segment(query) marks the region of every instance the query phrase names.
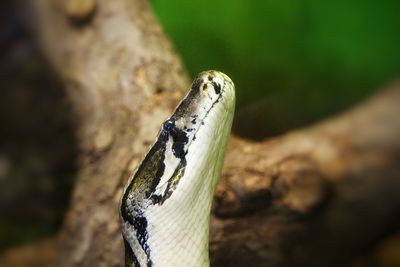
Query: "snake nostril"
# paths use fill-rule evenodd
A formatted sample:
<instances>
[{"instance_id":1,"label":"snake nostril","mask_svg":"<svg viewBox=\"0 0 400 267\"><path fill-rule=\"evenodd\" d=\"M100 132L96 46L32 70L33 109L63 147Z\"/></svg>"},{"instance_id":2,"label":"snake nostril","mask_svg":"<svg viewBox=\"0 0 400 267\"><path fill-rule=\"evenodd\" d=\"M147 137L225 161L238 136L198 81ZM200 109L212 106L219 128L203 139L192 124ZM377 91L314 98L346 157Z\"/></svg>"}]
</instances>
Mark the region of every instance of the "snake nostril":
<instances>
[{"instance_id":1,"label":"snake nostril","mask_svg":"<svg viewBox=\"0 0 400 267\"><path fill-rule=\"evenodd\" d=\"M220 83L216 82L214 82L213 85L214 85L214 89L216 94L220 94L221 90L221 86Z\"/></svg>"}]
</instances>

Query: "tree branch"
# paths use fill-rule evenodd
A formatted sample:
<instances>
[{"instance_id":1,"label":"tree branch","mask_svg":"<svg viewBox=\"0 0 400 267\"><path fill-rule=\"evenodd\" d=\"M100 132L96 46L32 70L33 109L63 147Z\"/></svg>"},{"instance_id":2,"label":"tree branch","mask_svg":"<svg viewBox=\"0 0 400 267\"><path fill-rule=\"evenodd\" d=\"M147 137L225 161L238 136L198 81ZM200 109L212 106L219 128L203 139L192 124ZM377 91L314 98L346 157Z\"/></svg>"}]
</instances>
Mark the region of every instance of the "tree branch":
<instances>
[{"instance_id":1,"label":"tree branch","mask_svg":"<svg viewBox=\"0 0 400 267\"><path fill-rule=\"evenodd\" d=\"M400 182L399 158L400 154L400 120L398 119L400 98L400 82L396 82L380 93L356 108L337 117L308 128L290 133L283 136L262 142L252 142L233 138L229 148L221 182L218 187L214 210L214 226L211 245L215 266L327 266L345 266L357 256L373 248L377 241L396 229L400 222L400 197L398 193Z\"/></svg>"}]
</instances>

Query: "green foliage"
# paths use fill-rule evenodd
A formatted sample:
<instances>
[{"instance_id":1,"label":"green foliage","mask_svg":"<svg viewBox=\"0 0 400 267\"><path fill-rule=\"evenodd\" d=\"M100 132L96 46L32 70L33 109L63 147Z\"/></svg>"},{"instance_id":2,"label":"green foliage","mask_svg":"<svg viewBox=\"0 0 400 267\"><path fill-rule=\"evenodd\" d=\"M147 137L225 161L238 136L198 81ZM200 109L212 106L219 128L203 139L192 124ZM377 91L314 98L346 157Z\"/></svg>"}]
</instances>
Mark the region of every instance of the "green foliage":
<instances>
[{"instance_id":1,"label":"green foliage","mask_svg":"<svg viewBox=\"0 0 400 267\"><path fill-rule=\"evenodd\" d=\"M208 1L204 0L181 1L173 0L153 0L153 6L164 27L176 46L192 76L203 70L210 69L222 70L232 77L237 87L239 110L237 120L241 126L239 131L249 136L258 137L277 133L312 122L323 117L333 114L355 103L397 76L400 70L400 2L395 0L389 1L379 1L361 0L349 1L289 0L283 1L269 0L265 1L231 0ZM255 136L251 128L257 120L259 125L264 125L263 129L256 129L260 136ZM252 116L256 121L248 122L247 115Z\"/></svg>"}]
</instances>

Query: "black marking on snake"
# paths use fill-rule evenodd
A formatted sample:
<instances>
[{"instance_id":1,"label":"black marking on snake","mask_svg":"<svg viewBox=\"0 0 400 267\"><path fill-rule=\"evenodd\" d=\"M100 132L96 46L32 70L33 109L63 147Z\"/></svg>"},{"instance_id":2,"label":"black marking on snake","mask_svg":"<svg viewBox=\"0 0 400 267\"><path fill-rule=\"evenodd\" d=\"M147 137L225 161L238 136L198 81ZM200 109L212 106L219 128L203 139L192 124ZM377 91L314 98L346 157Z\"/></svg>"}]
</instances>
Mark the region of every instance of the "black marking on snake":
<instances>
[{"instance_id":1,"label":"black marking on snake","mask_svg":"<svg viewBox=\"0 0 400 267\"><path fill-rule=\"evenodd\" d=\"M132 266L136 267L140 267L140 264L131 247L130 246L129 242L123 237L124 244L125 250L125 267L132 267Z\"/></svg>"},{"instance_id":2,"label":"black marking on snake","mask_svg":"<svg viewBox=\"0 0 400 267\"><path fill-rule=\"evenodd\" d=\"M149 267L153 265L150 259L150 253L151 251L147 243L148 236L147 227L147 221L140 209L142 203L138 203L136 199L133 199L131 205L127 207L127 201L130 194L143 194L145 198L149 198L151 194L155 189L164 173L165 167L164 159L165 159L166 142L168 134L163 132L164 130L168 132L169 128L169 124L167 123L156 142L145 157L127 188L122 198L121 215L123 220L134 226L136 233L136 238L141 246L147 257L147 266ZM133 253L129 254L131 248L126 250L127 252L127 260L139 266L137 259ZM139 185L143 192L137 192L133 188L137 179L141 179L146 181L139 180L138 183L142 182L145 185ZM149 167L156 169L150 173L146 172ZM132 212L132 206L136 211L135 215ZM151 182L148 186L146 183L147 179Z\"/></svg>"},{"instance_id":3,"label":"black marking on snake","mask_svg":"<svg viewBox=\"0 0 400 267\"><path fill-rule=\"evenodd\" d=\"M185 149L184 149L189 140L186 132L182 130L175 127L170 133L170 134L173 139L173 143L172 147L173 153L177 158L184 159L187 152Z\"/></svg>"},{"instance_id":4,"label":"black marking on snake","mask_svg":"<svg viewBox=\"0 0 400 267\"><path fill-rule=\"evenodd\" d=\"M152 203L155 204L161 203L163 199L163 196L158 194L153 194L150 199L151 199Z\"/></svg>"},{"instance_id":5,"label":"black marking on snake","mask_svg":"<svg viewBox=\"0 0 400 267\"><path fill-rule=\"evenodd\" d=\"M164 122L163 127L160 133L159 137L160 141L162 141L166 143L168 141L170 133L175 127L175 120L171 118Z\"/></svg>"},{"instance_id":6,"label":"black marking on snake","mask_svg":"<svg viewBox=\"0 0 400 267\"><path fill-rule=\"evenodd\" d=\"M216 94L220 94L221 90L221 85L219 83L215 82L213 82L213 84L214 90Z\"/></svg>"},{"instance_id":7,"label":"black marking on snake","mask_svg":"<svg viewBox=\"0 0 400 267\"><path fill-rule=\"evenodd\" d=\"M203 80L200 78L198 78L194 80L192 84L191 90L190 90L189 94L193 91L195 91L195 93L198 93L200 88L201 84L203 84Z\"/></svg>"},{"instance_id":8,"label":"black marking on snake","mask_svg":"<svg viewBox=\"0 0 400 267\"><path fill-rule=\"evenodd\" d=\"M171 178L171 179L168 180L168 183L161 201L161 205L171 196L177 185L181 177L183 177L185 172L185 168L187 164L186 159L182 159L178 166L175 170ZM180 177L177 176L180 175Z\"/></svg>"},{"instance_id":9,"label":"black marking on snake","mask_svg":"<svg viewBox=\"0 0 400 267\"><path fill-rule=\"evenodd\" d=\"M152 263L150 259L150 252L151 252L150 248L147 243L148 237L147 227L148 223L146 218L142 214L135 216L133 224L134 228L135 227L137 239L143 250L147 256L148 261L146 266L151 267Z\"/></svg>"},{"instance_id":10,"label":"black marking on snake","mask_svg":"<svg viewBox=\"0 0 400 267\"><path fill-rule=\"evenodd\" d=\"M187 163L185 158L183 158L179 163L177 167L167 183L167 186L165 190L163 195L153 194L151 198L153 205L157 204L162 205L172 194L174 190L178 184L181 177L183 177Z\"/></svg>"},{"instance_id":11,"label":"black marking on snake","mask_svg":"<svg viewBox=\"0 0 400 267\"><path fill-rule=\"evenodd\" d=\"M124 221L127 221L131 224L133 224L133 216L130 210L127 206L127 200L133 188L132 188L135 183L136 179L141 179L148 178L151 180L151 184L146 188L144 188L144 192L138 192L144 195L147 199L155 189L164 173L165 167L164 161L165 157L166 143L163 138L165 137L161 134L159 138L150 150L140 165L132 180L126 189L122 199L121 214ZM150 164L155 162L154 158L156 153L161 154L161 159L156 159L156 171L154 177L143 177L144 169ZM132 206L135 206L140 203L136 203Z\"/></svg>"},{"instance_id":12,"label":"black marking on snake","mask_svg":"<svg viewBox=\"0 0 400 267\"><path fill-rule=\"evenodd\" d=\"M152 182L150 189L147 193L146 191L146 198L150 197L151 193L154 192L155 189L159 183L162 176L163 176L165 169L165 165L164 161L165 157L165 155L164 153L162 160L159 165L157 171L156 175Z\"/></svg>"}]
</instances>

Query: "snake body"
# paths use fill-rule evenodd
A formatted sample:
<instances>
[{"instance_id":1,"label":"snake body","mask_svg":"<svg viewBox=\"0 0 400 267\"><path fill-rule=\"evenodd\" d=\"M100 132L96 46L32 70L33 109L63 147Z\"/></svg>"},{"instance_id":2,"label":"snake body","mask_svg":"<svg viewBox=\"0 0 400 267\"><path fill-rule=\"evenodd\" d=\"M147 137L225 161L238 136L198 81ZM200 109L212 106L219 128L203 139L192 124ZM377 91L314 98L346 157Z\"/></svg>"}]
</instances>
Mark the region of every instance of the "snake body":
<instances>
[{"instance_id":1,"label":"snake body","mask_svg":"<svg viewBox=\"0 0 400 267\"><path fill-rule=\"evenodd\" d=\"M164 122L155 142L137 168L124 190L121 202L120 213L125 250L125 266L130 267L209 266L208 245L210 213L215 186L221 170L227 142L231 127L235 103L234 85L228 76L220 72L214 71L208 71L199 74L192 84L188 93L178 106L172 116Z\"/></svg>"}]
</instances>

